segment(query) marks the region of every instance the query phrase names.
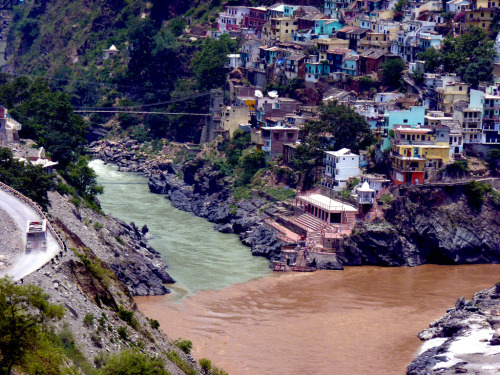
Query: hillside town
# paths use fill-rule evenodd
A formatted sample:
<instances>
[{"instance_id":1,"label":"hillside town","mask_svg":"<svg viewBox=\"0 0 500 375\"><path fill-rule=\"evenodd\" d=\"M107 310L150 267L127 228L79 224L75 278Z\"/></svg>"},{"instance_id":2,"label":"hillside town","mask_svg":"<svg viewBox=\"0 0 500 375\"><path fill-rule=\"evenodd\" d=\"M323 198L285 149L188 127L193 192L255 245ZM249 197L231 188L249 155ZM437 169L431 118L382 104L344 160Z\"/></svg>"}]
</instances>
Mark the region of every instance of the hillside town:
<instances>
[{"instance_id":1,"label":"hillside town","mask_svg":"<svg viewBox=\"0 0 500 375\"><path fill-rule=\"evenodd\" d=\"M486 0L419 1L415 0L385 1L348 0L344 1L325 0L322 11L316 7L281 4L265 7L225 5L211 29L198 33L197 37L219 38L224 34L244 40L240 50L227 56L230 92L229 105L222 90L212 90L210 112L200 142L210 142L221 133L228 141L237 129L251 133L252 143L265 153L268 161L274 160L286 167L304 138L305 124L320 119L320 107L330 103L351 108L366 120L376 140L375 148L355 150L336 148L334 138L324 152L321 185L298 194L294 203L267 222L284 242L300 244L296 247L283 249L284 258L274 268L285 271L291 263L295 270L308 270L307 253L342 251L342 238L349 235L357 221L371 221L381 214L377 202L389 186L416 185L460 178L460 168L466 168L469 156L487 157L488 151L500 146L500 34L495 26L500 16L500 4ZM494 56L492 76L472 79L438 66L431 67L433 54L448 48L449 40L473 32L484 32L493 43ZM370 165L385 161L390 165L386 174L370 173ZM387 80L387 70L395 69L399 63L401 67L394 83ZM302 94L279 92L295 85Z\"/></svg>"}]
</instances>

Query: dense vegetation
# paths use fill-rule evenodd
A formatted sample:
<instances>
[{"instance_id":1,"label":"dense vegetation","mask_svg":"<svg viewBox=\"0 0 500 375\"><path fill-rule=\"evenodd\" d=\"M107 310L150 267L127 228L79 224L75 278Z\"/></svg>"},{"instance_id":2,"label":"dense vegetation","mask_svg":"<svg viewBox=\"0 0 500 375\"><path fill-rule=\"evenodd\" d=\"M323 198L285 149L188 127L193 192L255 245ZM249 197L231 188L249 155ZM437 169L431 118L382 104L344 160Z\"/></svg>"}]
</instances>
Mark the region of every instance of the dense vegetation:
<instances>
[{"instance_id":1,"label":"dense vegetation","mask_svg":"<svg viewBox=\"0 0 500 375\"><path fill-rule=\"evenodd\" d=\"M439 51L431 47L419 55L419 59L425 61L424 71L433 73L441 66L444 72L452 73L456 72L464 82L469 84L476 89L480 82L491 82L493 79L493 61L495 56L495 52L493 48L494 42L491 40L486 32L479 28L471 27L469 31L456 38L450 36L444 39L442 48Z\"/></svg>"},{"instance_id":2,"label":"dense vegetation","mask_svg":"<svg viewBox=\"0 0 500 375\"><path fill-rule=\"evenodd\" d=\"M0 373L4 375L10 375L14 370L32 374L36 373L43 374L59 374L63 362L61 354L54 342L53 332L46 323L61 319L64 313L62 307L49 303L46 296L41 289L32 285L18 286L10 280L3 277L0 281L0 329L2 333L0 337Z\"/></svg>"},{"instance_id":3,"label":"dense vegetation","mask_svg":"<svg viewBox=\"0 0 500 375\"><path fill-rule=\"evenodd\" d=\"M297 147L295 157L292 161L292 166L298 170L308 170L317 165L321 164L324 150L338 150L342 148L349 148L351 151L356 152L372 144L374 139L367 122L359 114L349 107L331 101L320 106L320 120L307 123L304 129L306 135L303 144Z\"/></svg>"},{"instance_id":4,"label":"dense vegetation","mask_svg":"<svg viewBox=\"0 0 500 375\"><path fill-rule=\"evenodd\" d=\"M0 86L0 102L4 103L14 118L22 124L21 137L33 139L39 146L43 146L51 157L59 163L58 169L60 173L86 201L92 204L95 195L102 192L102 188L97 184L95 172L88 166L88 159L83 156L83 149L86 142L85 136L87 125L81 116L73 113L73 108L68 94L50 89L45 80L39 78L32 80L26 77L19 77L9 82L4 75L4 82ZM28 163L24 164L15 160L9 150L3 150L2 155L0 180L25 194L46 208L48 204L47 191L54 187L52 177L42 172L41 167L36 167Z\"/></svg>"},{"instance_id":5,"label":"dense vegetation","mask_svg":"<svg viewBox=\"0 0 500 375\"><path fill-rule=\"evenodd\" d=\"M44 208L48 208L49 202L47 195L47 191L51 190L54 186L53 178L43 171L41 166L35 166L30 163L24 164L24 162L14 159L11 149L5 148L0 148L0 181L12 187L39 204Z\"/></svg>"}]
</instances>

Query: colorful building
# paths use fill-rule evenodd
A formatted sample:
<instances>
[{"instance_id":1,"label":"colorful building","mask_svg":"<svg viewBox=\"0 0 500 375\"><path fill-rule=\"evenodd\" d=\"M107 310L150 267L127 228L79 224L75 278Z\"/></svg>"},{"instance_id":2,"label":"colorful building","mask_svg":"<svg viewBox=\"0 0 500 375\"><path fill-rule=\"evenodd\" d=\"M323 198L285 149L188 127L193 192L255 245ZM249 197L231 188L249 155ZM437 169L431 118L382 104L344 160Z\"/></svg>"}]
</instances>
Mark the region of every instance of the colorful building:
<instances>
[{"instance_id":1,"label":"colorful building","mask_svg":"<svg viewBox=\"0 0 500 375\"><path fill-rule=\"evenodd\" d=\"M438 142L436 139L436 132L429 128L412 128L409 126L398 126L393 129L393 134L391 141L392 177L394 185L409 184L419 185L423 183L426 173L426 168L439 168L450 160L449 143L449 139L444 142Z\"/></svg>"}]
</instances>

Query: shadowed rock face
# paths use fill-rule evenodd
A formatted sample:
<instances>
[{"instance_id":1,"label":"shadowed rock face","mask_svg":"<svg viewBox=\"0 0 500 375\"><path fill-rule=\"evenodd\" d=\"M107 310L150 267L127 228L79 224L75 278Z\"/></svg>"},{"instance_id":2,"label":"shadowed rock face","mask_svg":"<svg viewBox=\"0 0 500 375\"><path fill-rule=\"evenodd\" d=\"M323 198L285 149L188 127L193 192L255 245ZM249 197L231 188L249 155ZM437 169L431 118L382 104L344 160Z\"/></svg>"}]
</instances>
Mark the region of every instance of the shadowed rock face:
<instances>
[{"instance_id":1,"label":"shadowed rock face","mask_svg":"<svg viewBox=\"0 0 500 375\"><path fill-rule=\"evenodd\" d=\"M446 188L415 188L399 191L400 196L392 203L392 207L386 213L386 221L360 225L356 228L355 233L346 243L346 252L342 260L344 265L355 265L370 264L386 266L396 266L405 265L412 266L430 263L444 264L495 263L500 262L500 216L497 205L486 197L481 207L471 207L462 186Z\"/></svg>"},{"instance_id":2,"label":"shadowed rock face","mask_svg":"<svg viewBox=\"0 0 500 375\"><path fill-rule=\"evenodd\" d=\"M230 206L228 201L231 197L231 185L220 172L207 163L200 159L195 159L183 165L182 170L184 178L180 180L175 175L162 173L150 177L149 182L150 190L155 193L166 194L174 207L185 211L192 212L196 215L215 223L215 229L224 233L237 233L244 244L251 247L252 254L262 256L272 260L277 259L281 250L282 242L277 239L274 231L262 225L264 216L261 212L266 204L266 200L259 198L244 200Z\"/></svg>"},{"instance_id":3,"label":"shadowed rock face","mask_svg":"<svg viewBox=\"0 0 500 375\"><path fill-rule=\"evenodd\" d=\"M51 206L50 212L54 223L61 232L69 247L74 247L80 249L87 248L92 250L109 268L113 270L127 288L131 295L136 296L162 295L170 292L163 284L175 282L167 273L167 267L163 262L159 253L148 244L146 239L147 227L139 228L133 223L127 224L121 220L108 217L106 218L84 207L77 210L69 203L67 198L61 197L58 193L50 192ZM84 225L89 222L102 224L100 226Z\"/></svg>"}]
</instances>

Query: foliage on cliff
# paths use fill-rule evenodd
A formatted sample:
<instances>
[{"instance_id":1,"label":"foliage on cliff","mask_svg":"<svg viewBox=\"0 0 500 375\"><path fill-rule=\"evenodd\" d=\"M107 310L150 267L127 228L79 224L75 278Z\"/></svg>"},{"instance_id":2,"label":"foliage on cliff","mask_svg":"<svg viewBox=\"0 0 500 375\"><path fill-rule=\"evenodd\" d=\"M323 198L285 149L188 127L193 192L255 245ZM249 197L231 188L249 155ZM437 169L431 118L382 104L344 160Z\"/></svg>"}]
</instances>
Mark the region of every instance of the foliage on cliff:
<instances>
[{"instance_id":1,"label":"foliage on cliff","mask_svg":"<svg viewBox=\"0 0 500 375\"><path fill-rule=\"evenodd\" d=\"M47 323L61 319L64 313L62 307L48 302L45 295L41 289L32 285L20 286L14 284L10 279L2 278L0 282L0 328L2 333L0 337L0 374L9 375L12 371L28 373L60 374L63 361L60 351L55 348L52 339L52 331Z\"/></svg>"},{"instance_id":2,"label":"foliage on cliff","mask_svg":"<svg viewBox=\"0 0 500 375\"><path fill-rule=\"evenodd\" d=\"M434 72L441 64L445 72L456 72L464 82L469 84L476 89L480 82L491 82L493 79L493 61L496 54L493 48L494 42L490 40L486 32L479 28L471 27L467 32L456 38L450 37L444 39L442 48L438 51L431 47L419 55L419 59L426 61L424 68L428 72Z\"/></svg>"},{"instance_id":3,"label":"foliage on cliff","mask_svg":"<svg viewBox=\"0 0 500 375\"><path fill-rule=\"evenodd\" d=\"M51 176L44 172L41 166L35 166L30 163L26 164L13 158L12 150L6 148L0 148L0 181L19 191L37 203L44 208L47 208L49 201L46 192L54 187L54 183Z\"/></svg>"}]
</instances>

